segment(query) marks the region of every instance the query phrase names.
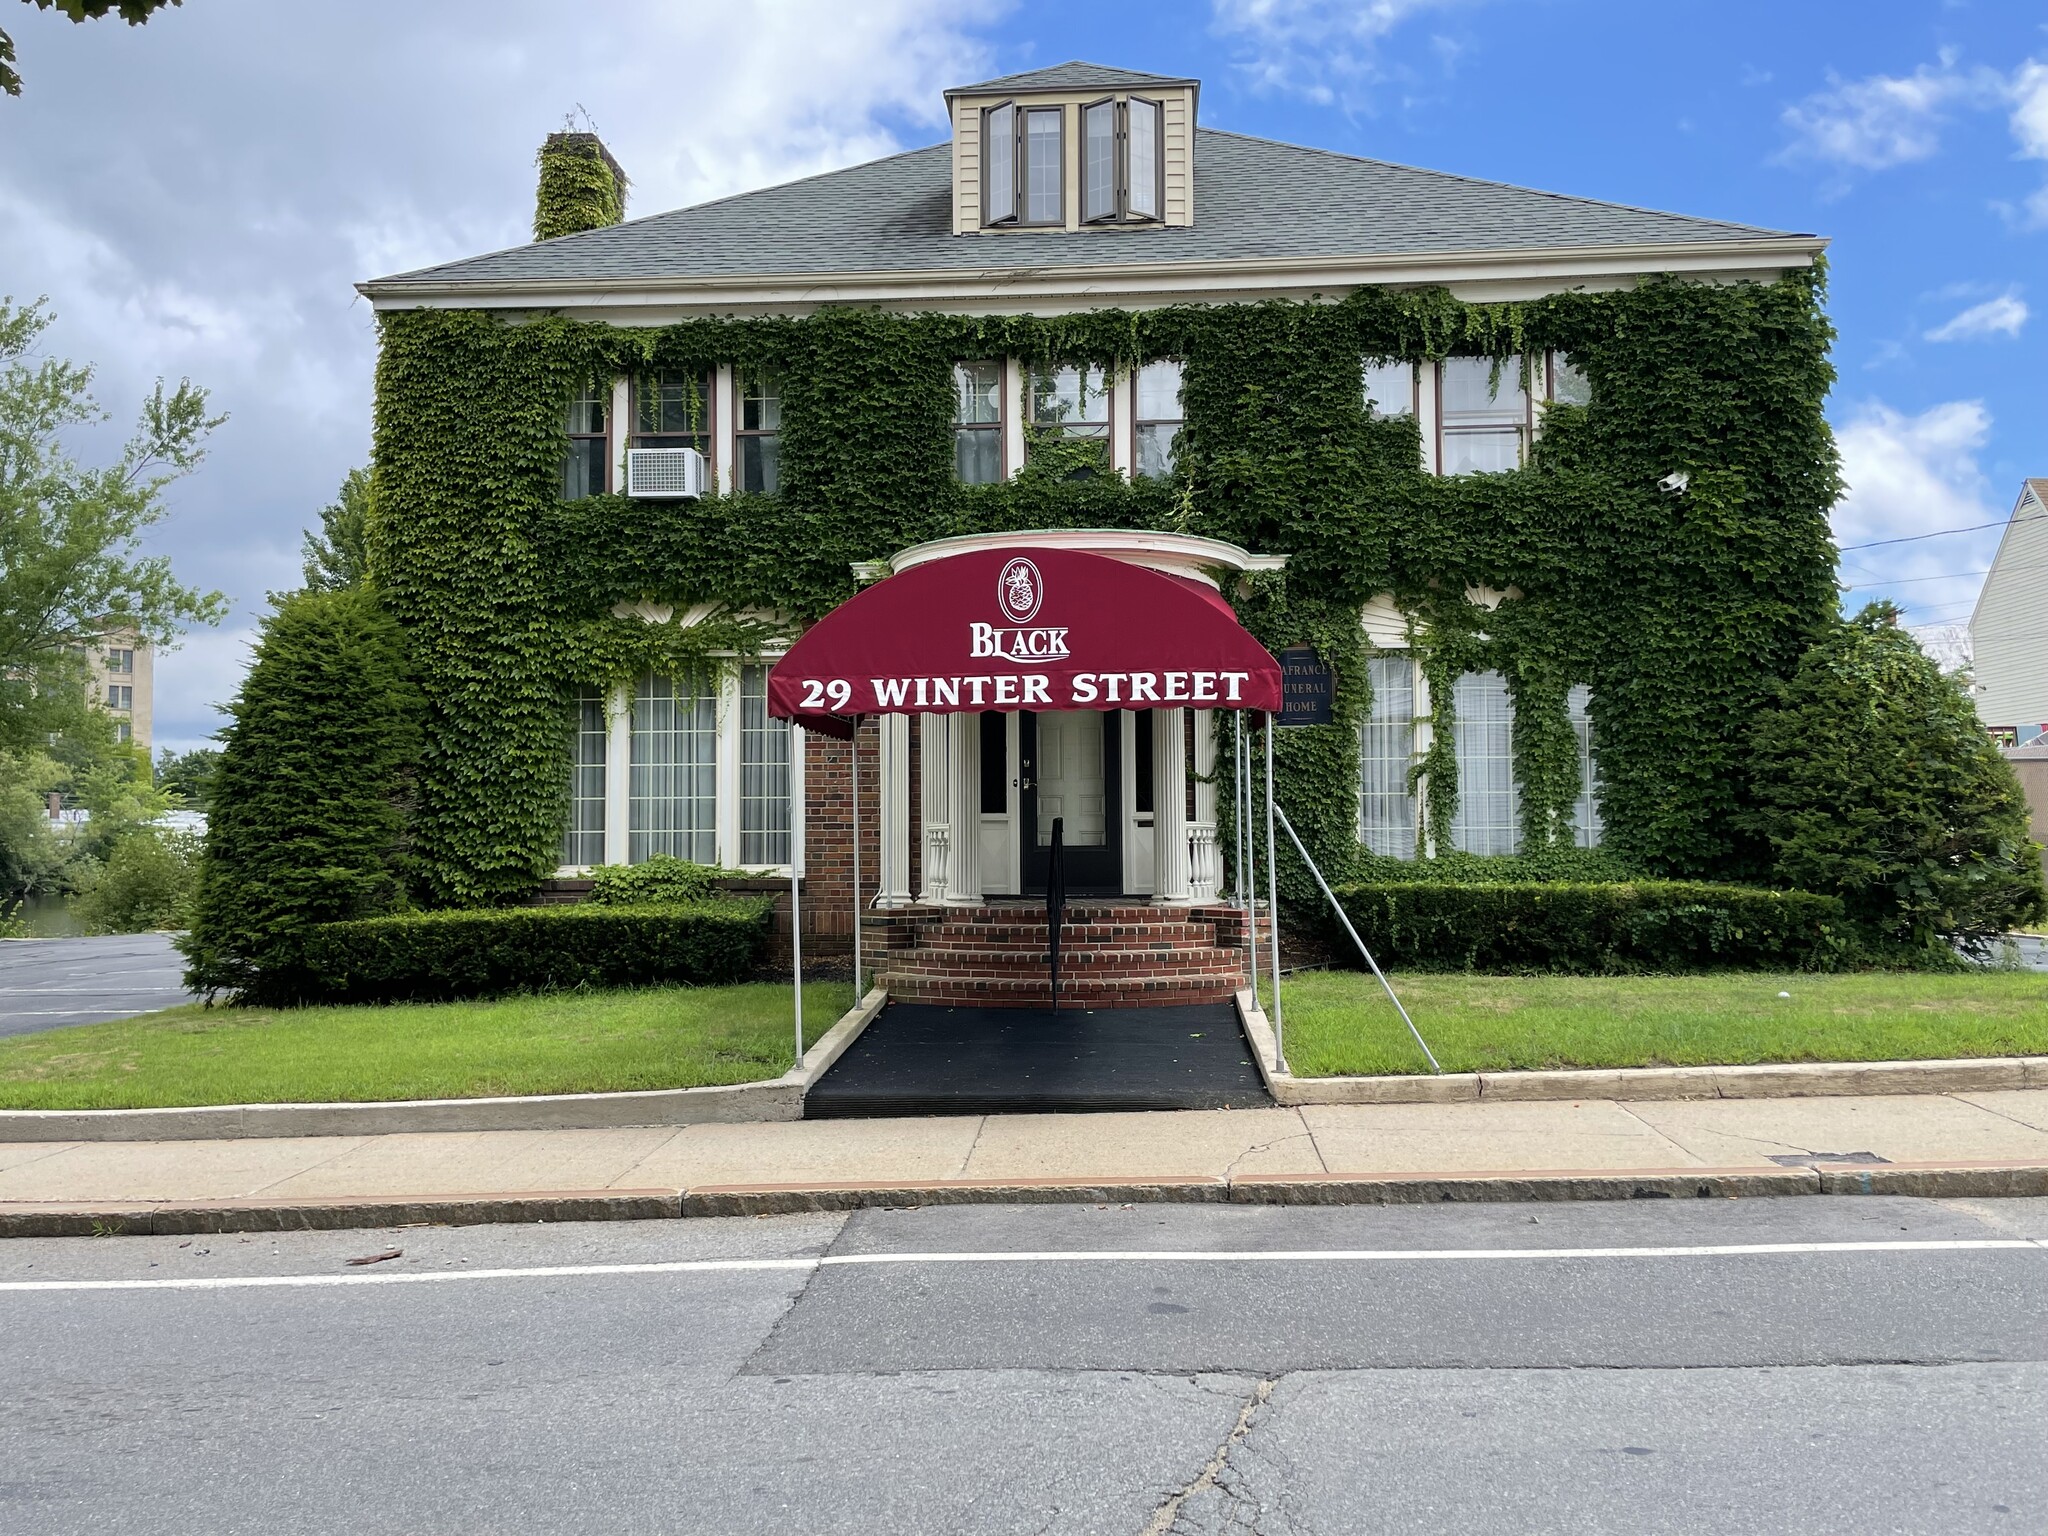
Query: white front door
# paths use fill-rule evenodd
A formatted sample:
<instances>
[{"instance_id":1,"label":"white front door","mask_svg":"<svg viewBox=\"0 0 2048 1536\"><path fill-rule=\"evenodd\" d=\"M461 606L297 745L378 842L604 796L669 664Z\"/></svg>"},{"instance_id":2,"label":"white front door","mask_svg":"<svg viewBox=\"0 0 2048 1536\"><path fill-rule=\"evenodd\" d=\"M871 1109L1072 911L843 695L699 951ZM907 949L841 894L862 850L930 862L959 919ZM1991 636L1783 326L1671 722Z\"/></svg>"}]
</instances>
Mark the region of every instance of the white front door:
<instances>
[{"instance_id":1,"label":"white front door","mask_svg":"<svg viewBox=\"0 0 2048 1536\"><path fill-rule=\"evenodd\" d=\"M1039 847L1050 847L1053 819L1064 818L1063 840L1067 848L1099 848L1107 845L1108 813L1103 746L1103 714L1091 711L1042 713L1038 715L1037 836Z\"/></svg>"}]
</instances>

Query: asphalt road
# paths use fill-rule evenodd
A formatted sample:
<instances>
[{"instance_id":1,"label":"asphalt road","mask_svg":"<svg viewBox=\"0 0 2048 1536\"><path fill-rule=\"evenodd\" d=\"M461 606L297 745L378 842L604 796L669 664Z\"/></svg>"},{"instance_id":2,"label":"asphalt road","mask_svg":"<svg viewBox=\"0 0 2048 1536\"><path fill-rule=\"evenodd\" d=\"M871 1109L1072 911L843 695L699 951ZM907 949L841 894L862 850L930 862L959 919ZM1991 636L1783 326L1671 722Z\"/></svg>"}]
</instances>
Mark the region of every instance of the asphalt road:
<instances>
[{"instance_id":1,"label":"asphalt road","mask_svg":"<svg viewBox=\"0 0 2048 1536\"><path fill-rule=\"evenodd\" d=\"M182 1238L21 1240L0 1244L0 1529L27 1532L1266 1532L2035 1532L2048 1526L2048 1201L1971 1203L1848 1198L1669 1204L1368 1208L958 1207L826 1217ZM393 1246L403 1257L364 1268L343 1263Z\"/></svg>"},{"instance_id":2,"label":"asphalt road","mask_svg":"<svg viewBox=\"0 0 2048 1536\"><path fill-rule=\"evenodd\" d=\"M32 1033L69 1025L108 1021L195 1001L182 984L183 958L172 946L170 934L151 934L0 941L0 1037Z\"/></svg>"}]
</instances>

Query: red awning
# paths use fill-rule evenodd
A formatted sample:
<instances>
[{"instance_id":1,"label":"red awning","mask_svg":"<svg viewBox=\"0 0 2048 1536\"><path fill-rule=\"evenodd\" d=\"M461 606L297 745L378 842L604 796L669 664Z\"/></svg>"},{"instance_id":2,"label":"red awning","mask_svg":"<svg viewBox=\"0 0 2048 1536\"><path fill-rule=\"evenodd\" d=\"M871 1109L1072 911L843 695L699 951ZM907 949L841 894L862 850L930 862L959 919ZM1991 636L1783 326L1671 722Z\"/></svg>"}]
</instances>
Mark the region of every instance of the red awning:
<instances>
[{"instance_id":1,"label":"red awning","mask_svg":"<svg viewBox=\"0 0 2048 1536\"><path fill-rule=\"evenodd\" d=\"M861 591L808 630L770 671L768 713L832 735L848 736L851 717L872 714L1181 707L1278 711L1281 700L1280 665L1240 624L1221 594L1201 583L1081 550L978 550L918 565Z\"/></svg>"}]
</instances>

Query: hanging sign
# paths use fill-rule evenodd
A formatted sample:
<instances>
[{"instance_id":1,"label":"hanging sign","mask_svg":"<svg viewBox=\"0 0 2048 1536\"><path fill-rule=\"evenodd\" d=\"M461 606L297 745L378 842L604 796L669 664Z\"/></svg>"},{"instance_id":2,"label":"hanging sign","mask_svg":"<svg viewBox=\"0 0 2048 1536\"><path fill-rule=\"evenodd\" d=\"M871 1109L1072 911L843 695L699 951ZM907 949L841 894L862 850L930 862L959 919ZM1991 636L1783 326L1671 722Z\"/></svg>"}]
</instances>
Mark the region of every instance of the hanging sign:
<instances>
[{"instance_id":1,"label":"hanging sign","mask_svg":"<svg viewBox=\"0 0 2048 1536\"><path fill-rule=\"evenodd\" d=\"M1278 723L1282 726L1328 725L1333 723L1334 676L1312 647L1301 646L1284 649L1279 656L1282 675L1282 703Z\"/></svg>"}]
</instances>

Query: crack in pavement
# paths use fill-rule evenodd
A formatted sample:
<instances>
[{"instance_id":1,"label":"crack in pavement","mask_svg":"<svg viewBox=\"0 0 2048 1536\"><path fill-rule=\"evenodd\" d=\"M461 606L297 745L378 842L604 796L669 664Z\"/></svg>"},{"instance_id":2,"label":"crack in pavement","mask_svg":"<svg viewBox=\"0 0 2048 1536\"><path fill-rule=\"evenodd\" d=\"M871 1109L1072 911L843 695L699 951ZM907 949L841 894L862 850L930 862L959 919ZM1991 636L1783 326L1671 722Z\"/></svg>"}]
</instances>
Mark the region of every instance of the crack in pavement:
<instances>
[{"instance_id":1,"label":"crack in pavement","mask_svg":"<svg viewBox=\"0 0 2048 1536\"><path fill-rule=\"evenodd\" d=\"M1324 1172L1330 1171L1311 1131L1304 1129L1293 1133L1247 1147L1224 1168L1221 1176L1227 1180L1235 1175L1240 1165L1248 1158L1296 1140L1308 1139Z\"/></svg>"},{"instance_id":2,"label":"crack in pavement","mask_svg":"<svg viewBox=\"0 0 2048 1536\"><path fill-rule=\"evenodd\" d=\"M1265 1407L1282 1376L1277 1374L1261 1378L1241 1406L1236 1422L1196 1478L1167 1497L1141 1532L1141 1536L1164 1536L1177 1524L1183 1506L1198 1494L1213 1489L1234 1505L1241 1505L1244 1495L1240 1490L1221 1481L1234 1448L1245 1439L1261 1409Z\"/></svg>"}]
</instances>

